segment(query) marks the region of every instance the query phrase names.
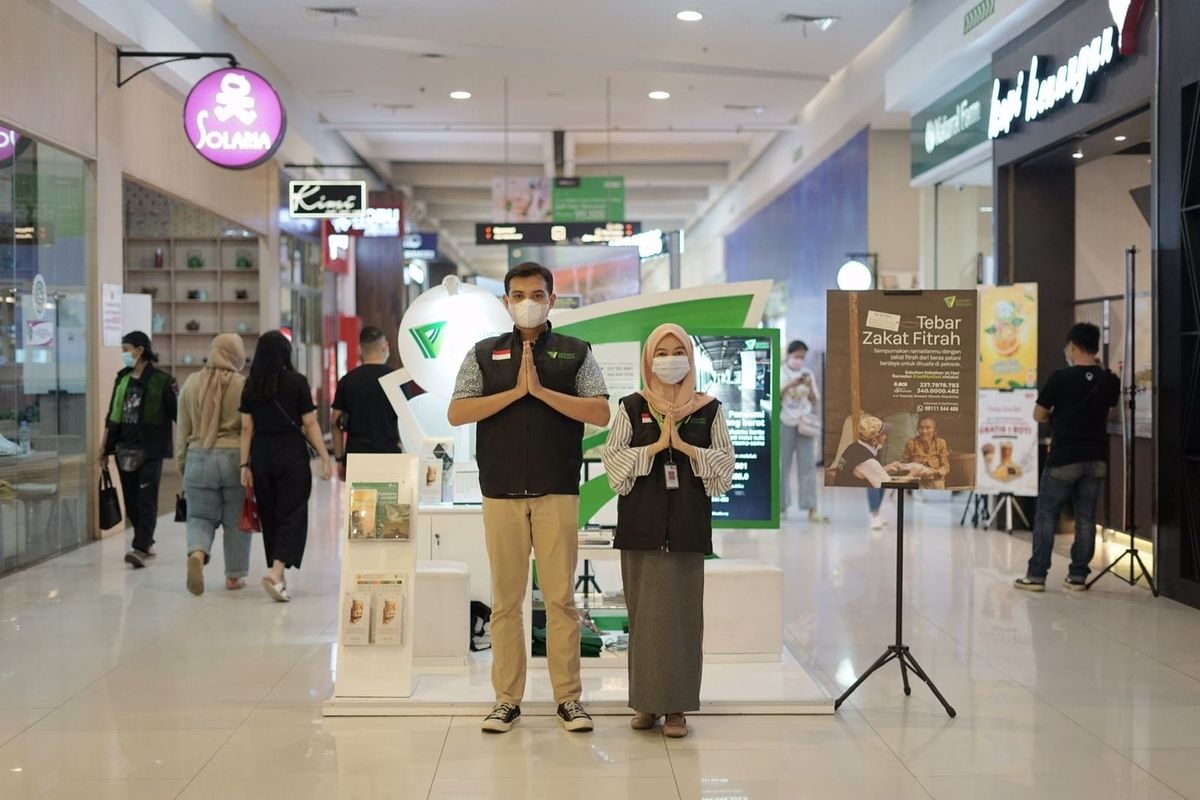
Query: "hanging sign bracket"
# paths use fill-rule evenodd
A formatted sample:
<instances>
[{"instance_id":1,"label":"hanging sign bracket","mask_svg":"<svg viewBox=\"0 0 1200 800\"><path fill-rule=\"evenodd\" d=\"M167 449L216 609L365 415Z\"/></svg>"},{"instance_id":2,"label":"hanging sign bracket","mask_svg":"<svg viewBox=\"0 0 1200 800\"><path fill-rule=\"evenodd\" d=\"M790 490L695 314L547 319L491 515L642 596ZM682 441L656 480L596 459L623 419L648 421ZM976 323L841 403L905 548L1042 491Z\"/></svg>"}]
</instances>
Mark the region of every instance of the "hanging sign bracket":
<instances>
[{"instance_id":1,"label":"hanging sign bracket","mask_svg":"<svg viewBox=\"0 0 1200 800\"><path fill-rule=\"evenodd\" d=\"M208 58L227 60L231 68L237 68L239 64L234 54L223 52L180 52L158 51L128 51L117 48L117 84L119 89L141 74L153 69L170 63ZM143 67L127 77L122 77L122 63L125 58L148 58L163 59Z\"/></svg>"}]
</instances>

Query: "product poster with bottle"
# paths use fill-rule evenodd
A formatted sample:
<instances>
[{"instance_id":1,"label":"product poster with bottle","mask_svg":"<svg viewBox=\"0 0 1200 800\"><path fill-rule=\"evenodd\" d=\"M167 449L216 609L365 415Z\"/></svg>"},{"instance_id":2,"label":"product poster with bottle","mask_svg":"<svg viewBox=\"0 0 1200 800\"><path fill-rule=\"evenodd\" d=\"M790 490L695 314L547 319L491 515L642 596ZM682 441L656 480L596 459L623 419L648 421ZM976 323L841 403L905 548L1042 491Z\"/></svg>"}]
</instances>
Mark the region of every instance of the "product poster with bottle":
<instances>
[{"instance_id":1,"label":"product poster with bottle","mask_svg":"<svg viewBox=\"0 0 1200 800\"><path fill-rule=\"evenodd\" d=\"M899 481L927 489L973 489L976 482L976 465L978 350L977 291L911 291L829 292L827 296L828 356L825 399L825 482L827 486L864 487Z\"/></svg>"},{"instance_id":2,"label":"product poster with bottle","mask_svg":"<svg viewBox=\"0 0 1200 800\"><path fill-rule=\"evenodd\" d=\"M979 417L977 473L976 490L981 493L992 494L1008 493L1019 496L1036 496L1038 492L1038 423L1032 418L1038 392L1034 388L1011 391L982 391L979 398Z\"/></svg>"},{"instance_id":3,"label":"product poster with bottle","mask_svg":"<svg viewBox=\"0 0 1200 800\"><path fill-rule=\"evenodd\" d=\"M983 286L979 288L979 388L983 390L1037 388L1038 296L1036 282L1003 286Z\"/></svg>"}]
</instances>

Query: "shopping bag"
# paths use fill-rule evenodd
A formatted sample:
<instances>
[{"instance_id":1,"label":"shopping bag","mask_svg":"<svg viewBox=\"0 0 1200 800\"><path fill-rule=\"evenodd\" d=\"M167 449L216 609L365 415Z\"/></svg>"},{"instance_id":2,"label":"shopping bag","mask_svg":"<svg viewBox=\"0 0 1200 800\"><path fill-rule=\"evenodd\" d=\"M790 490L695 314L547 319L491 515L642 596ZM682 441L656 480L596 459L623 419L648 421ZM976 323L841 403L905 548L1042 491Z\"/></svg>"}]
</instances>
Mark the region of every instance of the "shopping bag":
<instances>
[{"instance_id":1,"label":"shopping bag","mask_svg":"<svg viewBox=\"0 0 1200 800\"><path fill-rule=\"evenodd\" d=\"M250 533L258 533L262 531L257 503L253 493L253 489L248 487L246 493L243 503L239 527L243 532Z\"/></svg>"},{"instance_id":2,"label":"shopping bag","mask_svg":"<svg viewBox=\"0 0 1200 800\"><path fill-rule=\"evenodd\" d=\"M183 493L179 493L176 497L174 522L187 522L187 504L186 495Z\"/></svg>"},{"instance_id":3,"label":"shopping bag","mask_svg":"<svg viewBox=\"0 0 1200 800\"><path fill-rule=\"evenodd\" d=\"M99 524L101 530L106 530L114 527L121 523L123 519L118 494L107 468L104 468L102 473L99 485Z\"/></svg>"}]
</instances>

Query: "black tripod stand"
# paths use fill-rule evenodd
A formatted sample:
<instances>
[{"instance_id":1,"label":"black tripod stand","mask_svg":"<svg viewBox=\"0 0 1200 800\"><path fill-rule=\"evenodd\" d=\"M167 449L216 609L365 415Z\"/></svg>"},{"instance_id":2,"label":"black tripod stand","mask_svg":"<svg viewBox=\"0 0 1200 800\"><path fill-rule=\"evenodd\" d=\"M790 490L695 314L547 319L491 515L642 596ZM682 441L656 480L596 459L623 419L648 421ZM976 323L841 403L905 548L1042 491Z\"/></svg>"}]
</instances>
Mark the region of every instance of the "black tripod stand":
<instances>
[{"instance_id":1,"label":"black tripod stand","mask_svg":"<svg viewBox=\"0 0 1200 800\"><path fill-rule=\"evenodd\" d=\"M913 656L909 647L902 643L903 564L904 538L904 502L906 494L913 486L909 483L885 483L882 487L897 489L897 561L896 596L896 626L895 643L888 646L886 650L835 702L835 711L873 673L894 659L899 662L905 695L912 695L908 675L909 670L927 685L951 718L956 717L956 711L947 701Z\"/></svg>"},{"instance_id":2,"label":"black tripod stand","mask_svg":"<svg viewBox=\"0 0 1200 800\"><path fill-rule=\"evenodd\" d=\"M1123 482L1125 531L1130 536L1130 545L1120 556L1086 584L1088 590L1105 575L1109 573L1131 586L1135 586L1144 576L1155 598L1160 594L1150 572L1146 567L1138 551L1136 534L1137 528L1135 509L1136 484L1135 480L1136 470L1135 445L1136 441L1136 415L1137 397L1142 391L1137 382L1135 350L1135 271L1137 248L1132 246L1126 252L1126 334L1123 372L1126 407L1123 430L1124 469ZM1116 568L1127 556L1130 560L1128 577L1118 573ZM1135 573L1135 567L1141 571Z\"/></svg>"}]
</instances>

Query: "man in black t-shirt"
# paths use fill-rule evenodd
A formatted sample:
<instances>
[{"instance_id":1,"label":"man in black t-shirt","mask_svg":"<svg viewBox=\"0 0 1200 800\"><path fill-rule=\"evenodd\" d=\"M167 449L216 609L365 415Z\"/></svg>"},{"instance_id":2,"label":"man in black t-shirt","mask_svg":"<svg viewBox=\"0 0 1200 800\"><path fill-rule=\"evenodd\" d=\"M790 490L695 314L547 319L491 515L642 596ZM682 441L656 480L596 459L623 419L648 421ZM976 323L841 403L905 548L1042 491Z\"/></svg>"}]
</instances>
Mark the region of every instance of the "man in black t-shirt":
<instances>
[{"instance_id":1,"label":"man in black t-shirt","mask_svg":"<svg viewBox=\"0 0 1200 800\"><path fill-rule=\"evenodd\" d=\"M1049 422L1052 438L1040 485L1033 535L1033 551L1025 576L1014 581L1015 588L1031 591L1044 591L1061 510L1069 499L1073 504L1076 531L1071 563L1064 587L1075 592L1085 589L1095 546L1096 506L1107 469L1108 434L1107 423L1110 409L1119 401L1121 390L1119 379L1097 361L1101 331L1091 323L1077 323L1070 329L1064 353L1069 366L1054 373L1043 386L1036 402L1034 416L1037 422Z\"/></svg>"},{"instance_id":2,"label":"man in black t-shirt","mask_svg":"<svg viewBox=\"0 0 1200 800\"><path fill-rule=\"evenodd\" d=\"M350 371L339 381L331 408L334 448L340 478L344 480L347 453L401 453L397 415L380 382L381 378L393 371L387 364L390 357L389 344L383 331L376 327L368 326L361 331L359 339L362 365Z\"/></svg>"}]
</instances>

